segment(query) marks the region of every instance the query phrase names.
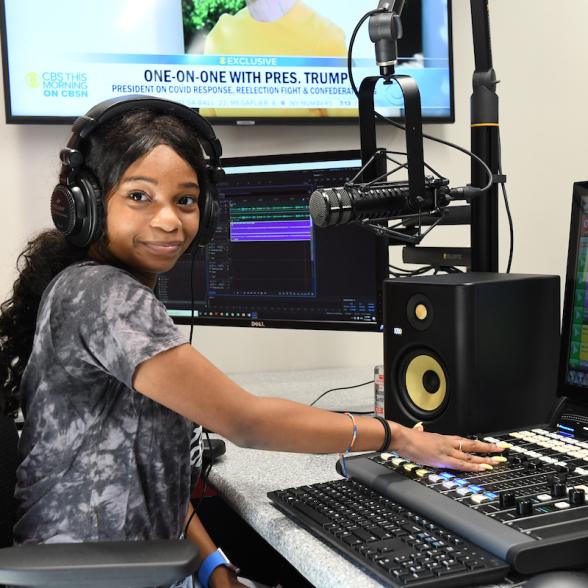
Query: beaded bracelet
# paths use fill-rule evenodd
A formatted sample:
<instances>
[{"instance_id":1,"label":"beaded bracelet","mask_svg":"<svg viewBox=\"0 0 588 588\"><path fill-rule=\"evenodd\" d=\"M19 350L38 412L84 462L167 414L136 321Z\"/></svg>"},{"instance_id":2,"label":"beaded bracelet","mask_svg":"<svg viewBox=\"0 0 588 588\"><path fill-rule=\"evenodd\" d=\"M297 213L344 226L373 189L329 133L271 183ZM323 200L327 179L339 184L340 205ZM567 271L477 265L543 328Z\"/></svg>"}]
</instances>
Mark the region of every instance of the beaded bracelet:
<instances>
[{"instance_id":1,"label":"beaded bracelet","mask_svg":"<svg viewBox=\"0 0 588 588\"><path fill-rule=\"evenodd\" d=\"M343 413L348 416L351 420L353 425L353 431L352 438L350 444L347 448L344 453L340 454L340 461L342 469L343 475L347 478L349 478L349 475L345 460L347 456L352 450L357 437L357 426L355 418L350 412Z\"/></svg>"}]
</instances>

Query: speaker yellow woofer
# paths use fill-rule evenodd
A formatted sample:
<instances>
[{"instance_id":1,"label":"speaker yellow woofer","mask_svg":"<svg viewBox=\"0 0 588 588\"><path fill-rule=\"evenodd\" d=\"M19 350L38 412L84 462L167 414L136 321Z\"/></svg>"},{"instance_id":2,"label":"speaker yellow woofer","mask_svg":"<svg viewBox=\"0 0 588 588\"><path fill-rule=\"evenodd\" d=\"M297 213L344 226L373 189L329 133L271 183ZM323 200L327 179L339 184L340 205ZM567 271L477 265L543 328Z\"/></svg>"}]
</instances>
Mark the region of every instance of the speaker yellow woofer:
<instances>
[{"instance_id":1,"label":"speaker yellow woofer","mask_svg":"<svg viewBox=\"0 0 588 588\"><path fill-rule=\"evenodd\" d=\"M410 411L420 417L425 416L429 418L436 415L443 409L447 396L447 380L445 371L437 358L422 350L418 353L413 352L403 361L400 373L400 387L405 396L405 403Z\"/></svg>"}]
</instances>

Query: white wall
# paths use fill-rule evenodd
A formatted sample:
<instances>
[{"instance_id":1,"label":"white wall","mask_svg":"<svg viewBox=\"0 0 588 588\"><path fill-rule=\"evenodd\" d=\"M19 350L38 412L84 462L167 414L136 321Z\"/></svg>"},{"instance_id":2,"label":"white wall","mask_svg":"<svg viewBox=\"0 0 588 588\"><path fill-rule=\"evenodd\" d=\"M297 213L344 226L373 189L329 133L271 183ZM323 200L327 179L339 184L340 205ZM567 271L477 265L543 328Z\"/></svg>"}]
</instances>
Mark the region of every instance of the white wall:
<instances>
[{"instance_id":1,"label":"white wall","mask_svg":"<svg viewBox=\"0 0 588 588\"><path fill-rule=\"evenodd\" d=\"M564 274L572 181L588 179L585 138L588 134L588 35L584 32L588 16L588 0L572 0L556 3L546 0L490 0L492 39L495 69L501 82L499 86L504 171L508 174L508 190L515 223L516 237L513 272ZM64 126L19 126L0 124L0 146L3 186L0 202L0 294L6 295L15 276L14 263L28 236L49 224L48 199L58 171L58 151L65 143L69 130ZM370 365L381 362L381 335L371 334L198 327L194 344L223 370L236 371ZM358 147L357 127L271 127L241 128L220 126L216 128L227 156ZM456 124L428 127L429 133L469 146L469 101L473 63L469 1L454 0L454 34L456 109ZM430 142L425 147L426 158L457 185L468 183L469 159L457 152ZM468 245L465 229L444 228L431 235L428 244ZM403 139L394 129L379 130L379 143L390 148L403 145ZM501 269L505 268L509 236L503 214L501 232Z\"/></svg>"}]
</instances>

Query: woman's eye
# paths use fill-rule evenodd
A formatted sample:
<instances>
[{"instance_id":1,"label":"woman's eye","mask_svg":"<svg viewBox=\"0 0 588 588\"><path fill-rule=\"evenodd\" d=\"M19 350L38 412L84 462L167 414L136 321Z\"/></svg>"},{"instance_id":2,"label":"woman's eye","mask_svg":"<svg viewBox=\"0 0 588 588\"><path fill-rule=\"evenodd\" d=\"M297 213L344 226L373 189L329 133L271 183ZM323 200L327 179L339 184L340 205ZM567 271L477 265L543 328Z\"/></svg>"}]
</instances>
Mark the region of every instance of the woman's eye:
<instances>
[{"instance_id":1,"label":"woman's eye","mask_svg":"<svg viewBox=\"0 0 588 588\"><path fill-rule=\"evenodd\" d=\"M197 202L196 198L192 196L183 196L179 198L178 203L179 204L183 206L192 206L196 204Z\"/></svg>"},{"instance_id":2,"label":"woman's eye","mask_svg":"<svg viewBox=\"0 0 588 588\"><path fill-rule=\"evenodd\" d=\"M134 201L139 202L145 201L147 199L147 195L143 192L138 191L134 191L129 194L129 198Z\"/></svg>"}]
</instances>

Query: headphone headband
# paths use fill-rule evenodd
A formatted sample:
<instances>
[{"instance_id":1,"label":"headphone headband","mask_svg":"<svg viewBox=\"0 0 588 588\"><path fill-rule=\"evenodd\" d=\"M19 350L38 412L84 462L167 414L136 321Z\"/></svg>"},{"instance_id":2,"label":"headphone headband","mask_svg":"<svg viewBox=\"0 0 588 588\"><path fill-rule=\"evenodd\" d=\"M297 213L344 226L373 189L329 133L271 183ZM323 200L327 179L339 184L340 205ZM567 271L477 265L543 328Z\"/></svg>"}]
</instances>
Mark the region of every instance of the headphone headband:
<instances>
[{"instance_id":1,"label":"headphone headband","mask_svg":"<svg viewBox=\"0 0 588 588\"><path fill-rule=\"evenodd\" d=\"M54 189L51 200L51 213L55 226L76 246L85 247L99 238L103 231L104 219L102 196L100 186L89 170L83 169L84 157L79 149L80 143L98 127L107 121L134 109L144 108L158 113L171 115L181 119L196 130L198 140L208 158L206 169L208 187L200 193L199 204L201 214L199 231L190 248L208 243L213 235L219 208L217 200L216 184L225 177L221 166L222 146L209 122L188 106L156 97L137 95L127 95L106 100L94 106L85 114L76 119L72 127L72 134L66 146L60 153L62 164L59 183Z\"/></svg>"},{"instance_id":2,"label":"headphone headband","mask_svg":"<svg viewBox=\"0 0 588 588\"><path fill-rule=\"evenodd\" d=\"M219 165L222 154L222 146L215 134L212 125L191 108L182 104L155 97L139 95L127 95L108 99L94 106L85 114L75 120L72 127L72 135L66 146L71 149L77 149L81 140L91 133L95 128L110 119L137 108L146 108L161 113L175 115L198 129L204 150L215 166Z\"/></svg>"}]
</instances>

